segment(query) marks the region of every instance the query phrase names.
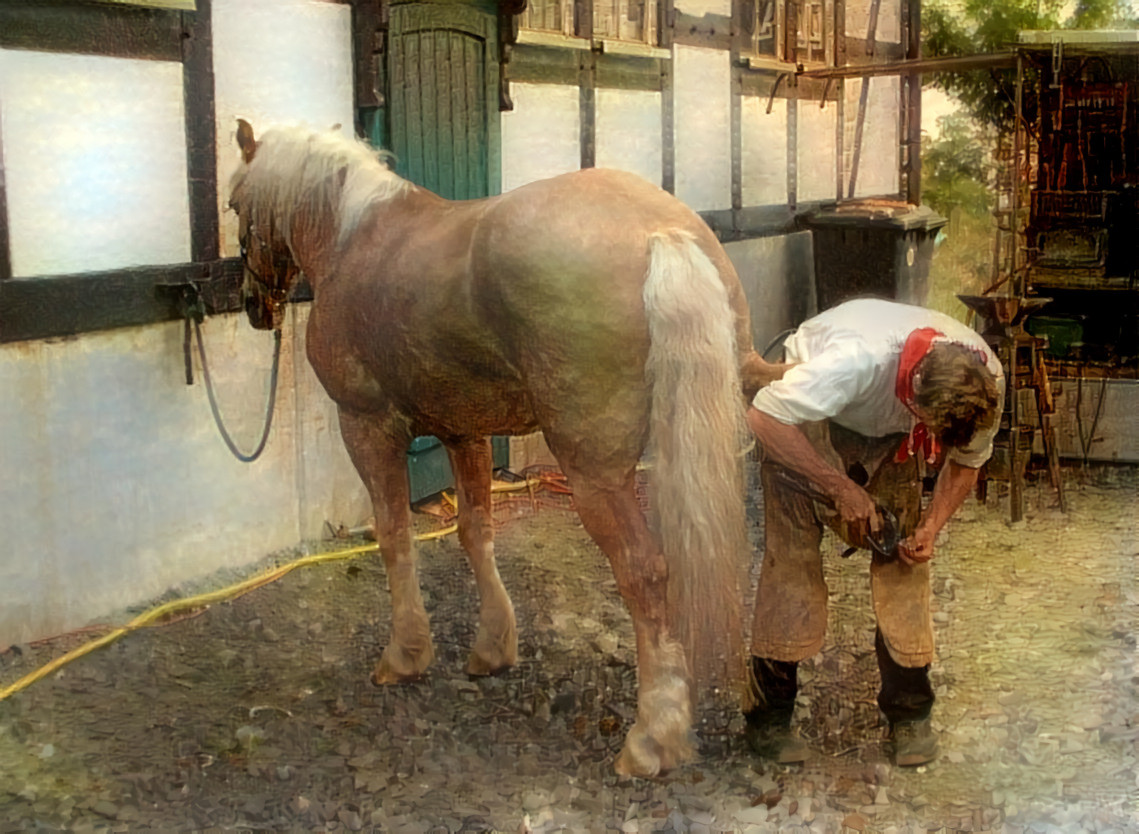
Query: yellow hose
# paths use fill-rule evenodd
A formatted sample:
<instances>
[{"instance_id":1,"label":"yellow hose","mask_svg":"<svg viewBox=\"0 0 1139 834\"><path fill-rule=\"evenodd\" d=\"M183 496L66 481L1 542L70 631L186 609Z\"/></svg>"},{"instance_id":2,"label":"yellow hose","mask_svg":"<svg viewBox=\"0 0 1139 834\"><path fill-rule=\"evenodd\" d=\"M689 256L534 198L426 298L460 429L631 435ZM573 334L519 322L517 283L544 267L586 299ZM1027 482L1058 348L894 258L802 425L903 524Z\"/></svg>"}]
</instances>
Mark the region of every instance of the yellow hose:
<instances>
[{"instance_id":1,"label":"yellow hose","mask_svg":"<svg viewBox=\"0 0 1139 834\"><path fill-rule=\"evenodd\" d=\"M165 603L139 615L126 624L55 659L0 691L0 701L4 700L73 661L109 644L137 629L150 625L167 615L189 609L197 608L235 597L277 580L296 568L331 561L339 560L377 550L379 544L374 543L336 551L310 555L223 589ZM457 531L458 525L454 524L446 528L417 535L416 541L437 539ZM493 484L492 492L519 491L539 481L533 479L515 484Z\"/></svg>"}]
</instances>

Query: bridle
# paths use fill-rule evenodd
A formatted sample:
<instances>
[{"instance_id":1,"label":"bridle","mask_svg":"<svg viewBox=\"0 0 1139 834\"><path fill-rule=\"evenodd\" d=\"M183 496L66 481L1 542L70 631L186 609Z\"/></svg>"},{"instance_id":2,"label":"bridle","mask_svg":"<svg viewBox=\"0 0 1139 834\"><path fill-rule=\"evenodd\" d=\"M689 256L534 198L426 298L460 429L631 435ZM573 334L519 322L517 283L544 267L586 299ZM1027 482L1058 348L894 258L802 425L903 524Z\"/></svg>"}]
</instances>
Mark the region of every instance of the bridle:
<instances>
[{"instance_id":1,"label":"bridle","mask_svg":"<svg viewBox=\"0 0 1139 834\"><path fill-rule=\"evenodd\" d=\"M288 250L276 250L262 239L251 214L246 234L240 238L239 243L242 266L247 277L257 288L259 294L267 298L275 329L279 329L280 314L287 302L293 277L298 270L292 257ZM251 267L248 260L249 251L248 244L250 236L257 243L262 253L268 252L271 276L284 275L283 287L271 282Z\"/></svg>"}]
</instances>

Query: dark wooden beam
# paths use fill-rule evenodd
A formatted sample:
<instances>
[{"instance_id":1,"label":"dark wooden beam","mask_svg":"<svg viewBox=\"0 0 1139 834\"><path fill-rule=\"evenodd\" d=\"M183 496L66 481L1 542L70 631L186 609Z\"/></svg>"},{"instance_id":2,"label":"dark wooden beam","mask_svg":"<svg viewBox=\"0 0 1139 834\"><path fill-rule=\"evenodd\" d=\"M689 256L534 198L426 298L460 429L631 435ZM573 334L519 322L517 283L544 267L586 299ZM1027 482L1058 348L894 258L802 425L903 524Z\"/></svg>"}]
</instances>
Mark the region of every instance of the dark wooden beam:
<instances>
[{"instance_id":1,"label":"dark wooden beam","mask_svg":"<svg viewBox=\"0 0 1139 834\"><path fill-rule=\"evenodd\" d=\"M212 0L197 0L196 12L183 12L182 50L191 240L191 261L210 262L219 257L219 234L215 99L212 47Z\"/></svg>"},{"instance_id":2,"label":"dark wooden beam","mask_svg":"<svg viewBox=\"0 0 1139 834\"><path fill-rule=\"evenodd\" d=\"M61 2L57 0L11 0L0 4L0 47L43 51L88 54L127 58L180 61L182 57L181 37L183 11L158 9L116 4Z\"/></svg>"},{"instance_id":3,"label":"dark wooden beam","mask_svg":"<svg viewBox=\"0 0 1139 834\"><path fill-rule=\"evenodd\" d=\"M3 143L0 141L0 282L11 278L12 272L8 212L6 193L6 180L3 150ZM0 122L0 136L2 136L2 122Z\"/></svg>"},{"instance_id":4,"label":"dark wooden beam","mask_svg":"<svg viewBox=\"0 0 1139 834\"><path fill-rule=\"evenodd\" d=\"M182 314L177 303L181 287L195 283L200 289L209 314L240 310L241 265L237 259L227 259L207 264L186 264L156 267L145 267L49 277L13 278L0 282L0 343L77 335L86 332L141 325L180 318Z\"/></svg>"},{"instance_id":5,"label":"dark wooden beam","mask_svg":"<svg viewBox=\"0 0 1139 834\"><path fill-rule=\"evenodd\" d=\"M592 50L579 53L579 77L578 81L579 93L580 149L580 168L594 168L596 164L596 107L595 54Z\"/></svg>"}]
</instances>

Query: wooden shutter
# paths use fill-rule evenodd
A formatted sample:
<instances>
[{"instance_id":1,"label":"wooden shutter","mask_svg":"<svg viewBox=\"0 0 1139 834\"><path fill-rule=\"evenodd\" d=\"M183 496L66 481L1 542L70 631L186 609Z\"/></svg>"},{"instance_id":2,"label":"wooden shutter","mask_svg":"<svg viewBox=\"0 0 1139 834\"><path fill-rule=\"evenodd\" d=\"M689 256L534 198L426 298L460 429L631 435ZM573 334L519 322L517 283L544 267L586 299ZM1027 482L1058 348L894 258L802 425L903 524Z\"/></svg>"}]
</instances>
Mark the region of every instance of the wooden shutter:
<instances>
[{"instance_id":1,"label":"wooden shutter","mask_svg":"<svg viewBox=\"0 0 1139 834\"><path fill-rule=\"evenodd\" d=\"M497 193L500 188L497 93L498 75L496 17L486 12L466 5L410 4L391 7L391 46L389 58L389 91L391 111L391 145L397 159L397 171L406 178L450 199L470 199Z\"/></svg>"}]
</instances>

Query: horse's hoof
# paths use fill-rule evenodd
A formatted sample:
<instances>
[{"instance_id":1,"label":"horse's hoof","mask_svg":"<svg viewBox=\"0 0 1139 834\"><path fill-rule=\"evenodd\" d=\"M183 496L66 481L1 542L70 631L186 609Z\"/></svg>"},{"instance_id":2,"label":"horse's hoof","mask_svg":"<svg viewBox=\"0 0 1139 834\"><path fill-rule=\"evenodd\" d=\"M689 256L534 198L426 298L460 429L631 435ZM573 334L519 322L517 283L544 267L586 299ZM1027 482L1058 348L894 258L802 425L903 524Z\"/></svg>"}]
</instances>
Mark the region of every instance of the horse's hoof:
<instances>
[{"instance_id":1,"label":"horse's hoof","mask_svg":"<svg viewBox=\"0 0 1139 834\"><path fill-rule=\"evenodd\" d=\"M645 751L634 752L629 744L625 745L614 764L614 769L618 775L645 778L657 777L662 772L661 761L659 757L651 754L645 755Z\"/></svg>"},{"instance_id":2,"label":"horse's hoof","mask_svg":"<svg viewBox=\"0 0 1139 834\"><path fill-rule=\"evenodd\" d=\"M466 673L471 676L491 676L499 674L513 667L515 663L513 659L505 659L494 662L490 661L479 655L472 653L469 658L466 668Z\"/></svg>"},{"instance_id":3,"label":"horse's hoof","mask_svg":"<svg viewBox=\"0 0 1139 834\"><path fill-rule=\"evenodd\" d=\"M432 649L428 649L413 660L406 652L399 652L393 653L390 645L384 652L373 672L371 678L374 684L380 686L409 682L417 680L422 677L424 673L433 661L434 653Z\"/></svg>"}]
</instances>

